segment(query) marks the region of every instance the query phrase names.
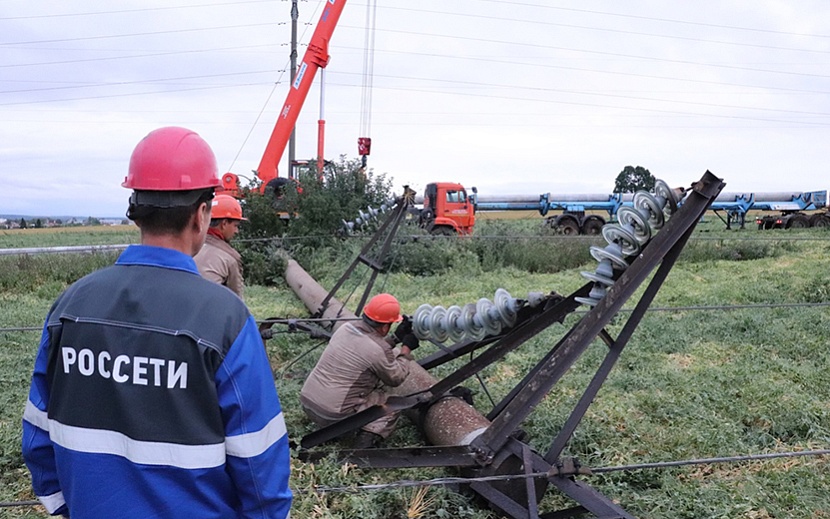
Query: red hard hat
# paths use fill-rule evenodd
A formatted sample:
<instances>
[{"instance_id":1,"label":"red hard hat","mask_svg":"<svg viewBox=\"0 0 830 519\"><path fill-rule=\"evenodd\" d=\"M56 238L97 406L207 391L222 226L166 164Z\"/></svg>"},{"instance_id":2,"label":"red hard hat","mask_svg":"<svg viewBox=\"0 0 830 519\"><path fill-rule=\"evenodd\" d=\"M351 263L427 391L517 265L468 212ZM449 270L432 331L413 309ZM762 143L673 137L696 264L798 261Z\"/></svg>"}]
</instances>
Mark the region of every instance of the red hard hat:
<instances>
[{"instance_id":1,"label":"red hard hat","mask_svg":"<svg viewBox=\"0 0 830 519\"><path fill-rule=\"evenodd\" d=\"M224 194L217 194L212 202L211 213L211 219L223 219L242 220L247 221L247 219L242 217L242 209L240 203L232 196Z\"/></svg>"},{"instance_id":2,"label":"red hard hat","mask_svg":"<svg viewBox=\"0 0 830 519\"><path fill-rule=\"evenodd\" d=\"M121 186L140 191L180 191L205 189L221 185L215 157L210 147L196 132L180 127L165 127L150 132L136 147L131 156L128 173Z\"/></svg>"},{"instance_id":3,"label":"red hard hat","mask_svg":"<svg viewBox=\"0 0 830 519\"><path fill-rule=\"evenodd\" d=\"M389 293L383 293L375 296L371 299L365 307L363 313L373 321L386 324L396 322L400 322L403 318L400 312L400 305L397 299Z\"/></svg>"}]
</instances>

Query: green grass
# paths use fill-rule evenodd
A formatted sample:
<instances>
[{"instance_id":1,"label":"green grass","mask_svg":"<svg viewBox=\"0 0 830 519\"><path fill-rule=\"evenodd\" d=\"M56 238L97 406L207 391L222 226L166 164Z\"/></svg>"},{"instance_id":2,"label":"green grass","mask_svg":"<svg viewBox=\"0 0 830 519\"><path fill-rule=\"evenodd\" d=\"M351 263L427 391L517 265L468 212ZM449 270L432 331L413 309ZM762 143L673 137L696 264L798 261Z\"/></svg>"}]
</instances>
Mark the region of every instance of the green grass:
<instances>
[{"instance_id":1,"label":"green grass","mask_svg":"<svg viewBox=\"0 0 830 519\"><path fill-rule=\"evenodd\" d=\"M647 313L565 452L593 467L830 447L830 379L827 375L830 308L813 308L768 308ZM827 457L608 473L586 480L637 517L660 519L693 518L830 518ZM723 231L716 222L702 225L655 299L652 307L817 302L830 302L827 233L813 231ZM384 290L397 294L409 314L423 303L449 305L473 302L504 287L518 298L531 291L570 293L585 282L578 272L596 268L591 258L563 269L525 269L488 260L477 253L425 278L401 271L380 278ZM417 498L413 490L319 494L309 491L317 485L343 486L456 475L445 470L359 470L328 459L311 465L293 461L292 487L299 490L292 517L406 517L406 509ZM33 498L20 455L20 421L39 332L0 333L0 502ZM0 326L39 326L51 302L69 280L67 274L45 275L54 265L35 266L24 276L12 272L19 263L8 263L0 273ZM314 429L299 408L298 391L324 346L300 334L279 333L267 344L291 437L296 440ZM545 451L600 362L605 346L594 344L522 425L535 448ZM481 372L487 389L496 398L503 396L579 317L575 315L541 333L505 359ZM256 318L306 316L306 312L286 286L246 286L246 299ZM497 517L467 498L445 489L433 488L426 495L430 503L424 517ZM309 253L308 270L330 288L360 244L345 251ZM389 443L395 447L420 443L416 428L404 419ZM18 508L1 511L1 517L45 517L37 508ZM489 410L486 396L475 381L467 382L482 412ZM550 489L543 504L548 509L572 504ZM608 328L617 334L627 314L620 314ZM3 279L37 278L20 287ZM416 353L421 357L435 350L427 343ZM547 262L556 263L555 248L547 248ZM494 258L501 252L474 245ZM446 373L454 366L441 366L437 374ZM338 296L346 300L349 285ZM519 222L514 234L524 233Z\"/></svg>"},{"instance_id":2,"label":"green grass","mask_svg":"<svg viewBox=\"0 0 830 519\"><path fill-rule=\"evenodd\" d=\"M10 230L0 230L0 248L16 248L97 245L111 245L137 243L139 234L137 227L133 225L120 225L116 226L99 226L77 227L49 228L37 229L33 228Z\"/></svg>"}]
</instances>

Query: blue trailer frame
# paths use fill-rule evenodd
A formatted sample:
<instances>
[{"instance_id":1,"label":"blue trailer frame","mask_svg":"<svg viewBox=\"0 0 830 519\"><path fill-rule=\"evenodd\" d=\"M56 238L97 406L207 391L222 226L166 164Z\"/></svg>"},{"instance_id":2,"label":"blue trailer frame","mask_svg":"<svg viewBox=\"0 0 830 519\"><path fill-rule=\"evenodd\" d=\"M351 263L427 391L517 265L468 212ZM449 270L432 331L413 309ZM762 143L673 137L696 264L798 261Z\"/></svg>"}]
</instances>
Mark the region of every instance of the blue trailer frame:
<instances>
[{"instance_id":1,"label":"blue trailer frame","mask_svg":"<svg viewBox=\"0 0 830 519\"><path fill-rule=\"evenodd\" d=\"M595 215L585 215L589 211L605 211L608 215L608 221L614 220L619 209L625 205L632 205L633 195L628 193L596 194L576 194L554 195L550 193L529 196L525 195L480 196L474 188L471 197L476 211L536 211L543 216L547 216L552 211L563 211L551 223L556 227L563 217L573 217L580 232L590 218L600 219L604 225L605 220ZM802 192L767 192L721 193L707 210L713 211L726 225L726 229L731 229L734 221L739 225L741 229L745 228L746 216L749 211L779 211L782 215L769 218L792 217L804 211L815 211L827 208L827 190Z\"/></svg>"}]
</instances>

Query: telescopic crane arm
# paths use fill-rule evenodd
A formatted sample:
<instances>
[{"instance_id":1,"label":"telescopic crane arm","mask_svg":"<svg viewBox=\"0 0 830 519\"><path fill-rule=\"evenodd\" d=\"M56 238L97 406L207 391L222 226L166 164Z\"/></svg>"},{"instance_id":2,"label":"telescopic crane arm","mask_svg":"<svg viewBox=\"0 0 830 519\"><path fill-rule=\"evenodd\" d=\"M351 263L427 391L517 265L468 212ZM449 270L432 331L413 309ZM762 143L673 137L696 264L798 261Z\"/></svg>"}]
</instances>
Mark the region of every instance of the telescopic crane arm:
<instances>
[{"instance_id":1,"label":"telescopic crane arm","mask_svg":"<svg viewBox=\"0 0 830 519\"><path fill-rule=\"evenodd\" d=\"M294 127L318 69L326 67L330 57L328 53L329 42L347 0L326 0L325 7L298 68L296 76L291 86L256 172L261 181L260 191L264 192L269 183L278 177L278 166L289 140L291 132ZM223 186L226 191L238 192L237 175L230 173L223 175Z\"/></svg>"}]
</instances>

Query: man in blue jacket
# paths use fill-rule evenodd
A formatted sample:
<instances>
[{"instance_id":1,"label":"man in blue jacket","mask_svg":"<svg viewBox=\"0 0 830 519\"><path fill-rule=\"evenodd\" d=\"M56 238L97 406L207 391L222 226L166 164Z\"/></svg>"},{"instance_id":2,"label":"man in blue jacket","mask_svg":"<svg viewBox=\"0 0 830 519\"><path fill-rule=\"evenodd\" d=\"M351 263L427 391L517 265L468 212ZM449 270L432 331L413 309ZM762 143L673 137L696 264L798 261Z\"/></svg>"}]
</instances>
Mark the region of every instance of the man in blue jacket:
<instances>
[{"instance_id":1,"label":"man in blue jacket","mask_svg":"<svg viewBox=\"0 0 830 519\"><path fill-rule=\"evenodd\" d=\"M135 148L123 186L132 189L128 214L141 230L141 245L130 246L113 266L94 273L71 285L52 306L45 323L23 421L23 455L31 472L34 491L49 513L76 518L287 518L292 498L288 485L290 463L287 432L270 367L255 322L242 301L229 291L200 277L192 257L202 248L210 220L211 199L219 182L215 158L209 146L195 132L170 126L150 133Z\"/></svg>"}]
</instances>

